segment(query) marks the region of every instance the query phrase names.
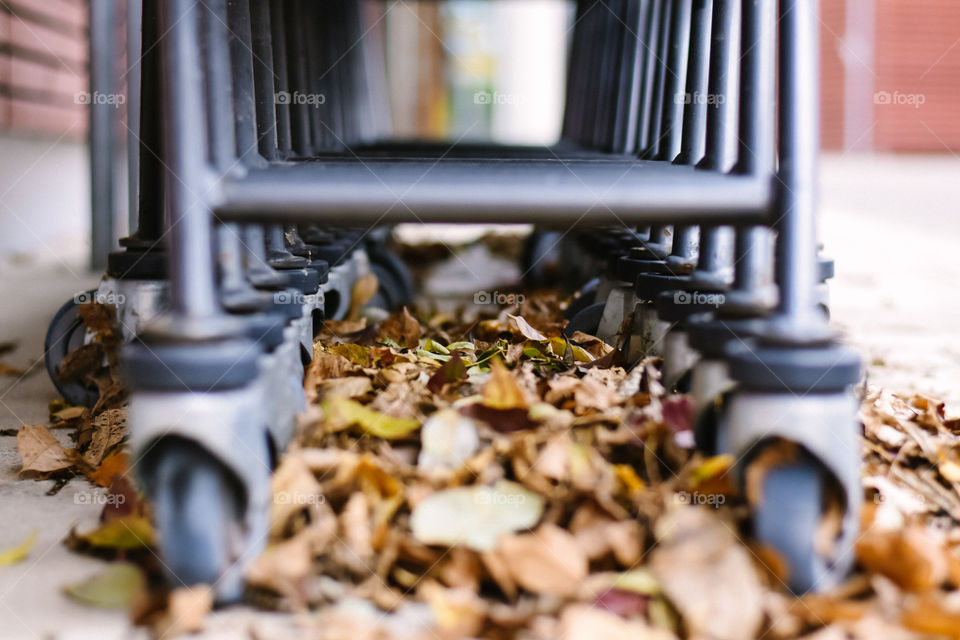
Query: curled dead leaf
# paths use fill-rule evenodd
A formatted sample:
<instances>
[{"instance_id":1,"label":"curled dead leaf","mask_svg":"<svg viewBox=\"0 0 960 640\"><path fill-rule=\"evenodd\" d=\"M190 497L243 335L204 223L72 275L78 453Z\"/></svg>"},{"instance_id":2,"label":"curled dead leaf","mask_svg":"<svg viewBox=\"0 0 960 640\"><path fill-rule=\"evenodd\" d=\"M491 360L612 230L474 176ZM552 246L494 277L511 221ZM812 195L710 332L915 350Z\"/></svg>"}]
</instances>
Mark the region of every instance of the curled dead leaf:
<instances>
[{"instance_id":1,"label":"curled dead leaf","mask_svg":"<svg viewBox=\"0 0 960 640\"><path fill-rule=\"evenodd\" d=\"M75 463L74 455L63 447L56 438L44 425L25 425L17 432L17 441L18 451L22 462L21 475L32 475L44 477L71 469Z\"/></svg>"},{"instance_id":2,"label":"curled dead leaf","mask_svg":"<svg viewBox=\"0 0 960 640\"><path fill-rule=\"evenodd\" d=\"M501 539L496 552L502 556L511 575L518 585L534 593L566 597L573 596L588 573L588 558L574 536L556 525L544 524L533 533L506 536Z\"/></svg>"}]
</instances>

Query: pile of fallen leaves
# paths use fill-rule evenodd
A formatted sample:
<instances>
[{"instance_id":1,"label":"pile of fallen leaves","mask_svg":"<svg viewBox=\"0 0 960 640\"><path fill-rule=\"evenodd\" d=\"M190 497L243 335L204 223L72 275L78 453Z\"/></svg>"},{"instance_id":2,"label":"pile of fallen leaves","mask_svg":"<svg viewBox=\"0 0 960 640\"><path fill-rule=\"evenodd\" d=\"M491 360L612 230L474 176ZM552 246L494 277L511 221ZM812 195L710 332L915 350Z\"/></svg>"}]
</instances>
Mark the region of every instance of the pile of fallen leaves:
<instances>
[{"instance_id":1,"label":"pile of fallen leaves","mask_svg":"<svg viewBox=\"0 0 960 640\"><path fill-rule=\"evenodd\" d=\"M310 622L330 637L706 638L889 637L913 633L960 635L960 559L952 553L960 535L960 424L944 420L943 407L923 397L905 399L870 390L863 403L866 506L856 550L860 569L844 586L830 593L795 598L785 590L783 565L772 550L758 547L745 535L747 511L728 475L731 457L705 458L693 452L689 399L665 392L653 359L628 370L616 365L615 349L584 333L564 338L561 301L542 294L492 317L463 325L460 314L416 317L407 309L374 326L362 320L328 324L318 340L306 384L311 406L294 445L275 475L270 547L248 573L252 594L265 607L321 613Z\"/></svg>"},{"instance_id":2,"label":"pile of fallen leaves","mask_svg":"<svg viewBox=\"0 0 960 640\"><path fill-rule=\"evenodd\" d=\"M305 382L310 407L299 423L296 441L275 472L269 546L248 570L248 601L266 609L315 614L298 618L306 633L327 638L720 638L889 638L922 635L960 636L960 422L945 419L943 406L923 396L905 398L872 389L864 391L862 408L865 504L857 547L858 570L845 584L829 593L794 597L785 590L782 560L746 536L748 511L729 476L731 456L707 458L693 451L690 400L663 389L655 359L625 370L614 347L584 333L564 337L563 302L554 293L529 295L523 303L465 324L462 314L400 312L383 319L328 322L319 336ZM94 604L131 606L134 619L151 622L161 633L200 628L211 599L203 588L159 596L150 511L130 485L122 438L122 394L109 392L93 410L55 406L55 426L74 426L78 446L65 450L43 426L24 426L18 436L24 472L46 479L81 474L110 489L99 529L70 535L68 546L118 561L104 574L67 590L74 598Z\"/></svg>"},{"instance_id":3,"label":"pile of fallen leaves","mask_svg":"<svg viewBox=\"0 0 960 640\"><path fill-rule=\"evenodd\" d=\"M82 475L98 486L110 487L116 477L126 471L127 457L121 448L126 436L126 420L124 408L127 393L118 376L117 356L122 337L115 320L116 310L111 305L85 304L78 307L79 314L92 339L66 356L58 368L57 376L61 381L78 383L97 390L97 400L92 407L72 406L61 400L50 403L50 425L24 425L17 432L17 444L22 463L21 476L57 480L56 491L73 475ZM68 429L75 444L71 449L63 446L49 429Z\"/></svg>"}]
</instances>

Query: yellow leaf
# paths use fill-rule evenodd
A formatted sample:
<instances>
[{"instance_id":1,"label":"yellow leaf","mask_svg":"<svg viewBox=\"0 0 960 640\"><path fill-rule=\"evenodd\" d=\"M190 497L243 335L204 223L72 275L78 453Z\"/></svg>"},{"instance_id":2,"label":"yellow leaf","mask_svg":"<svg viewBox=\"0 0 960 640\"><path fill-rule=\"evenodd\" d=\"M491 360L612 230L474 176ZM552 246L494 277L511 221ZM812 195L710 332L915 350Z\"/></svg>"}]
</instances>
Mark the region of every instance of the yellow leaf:
<instances>
[{"instance_id":1,"label":"yellow leaf","mask_svg":"<svg viewBox=\"0 0 960 640\"><path fill-rule=\"evenodd\" d=\"M348 343L332 345L326 348L326 352L344 357L352 363L361 366L367 366L369 362L369 352L367 348L361 345Z\"/></svg>"},{"instance_id":2,"label":"yellow leaf","mask_svg":"<svg viewBox=\"0 0 960 640\"><path fill-rule=\"evenodd\" d=\"M0 551L0 566L5 566L15 564L21 562L28 555L36 540L38 532L35 528L23 542L15 547L4 551Z\"/></svg>"},{"instance_id":3,"label":"yellow leaf","mask_svg":"<svg viewBox=\"0 0 960 640\"><path fill-rule=\"evenodd\" d=\"M618 589L629 591L646 595L658 595L661 591L660 585L655 576L650 570L643 568L629 571L615 576L611 585Z\"/></svg>"},{"instance_id":4,"label":"yellow leaf","mask_svg":"<svg viewBox=\"0 0 960 640\"><path fill-rule=\"evenodd\" d=\"M527 409L527 404L522 390L512 375L499 358L491 360L491 378L484 386L482 390L483 404L488 407L496 409Z\"/></svg>"},{"instance_id":5,"label":"yellow leaf","mask_svg":"<svg viewBox=\"0 0 960 640\"><path fill-rule=\"evenodd\" d=\"M77 406L73 406L65 408L53 413L52 418L58 421L67 421L76 419L82 417L84 413L88 411L87 407Z\"/></svg>"},{"instance_id":6,"label":"yellow leaf","mask_svg":"<svg viewBox=\"0 0 960 640\"><path fill-rule=\"evenodd\" d=\"M733 456L729 454L724 454L709 458L692 471L692 482L694 486L723 474L731 467L735 460Z\"/></svg>"},{"instance_id":7,"label":"yellow leaf","mask_svg":"<svg viewBox=\"0 0 960 640\"><path fill-rule=\"evenodd\" d=\"M420 422L416 420L391 417L368 408L354 401L342 397L332 398L323 405L328 415L332 420L341 422L345 426L357 426L370 435L387 439L396 439L405 437L420 427Z\"/></svg>"},{"instance_id":8,"label":"yellow leaf","mask_svg":"<svg viewBox=\"0 0 960 640\"><path fill-rule=\"evenodd\" d=\"M635 470L631 465L623 464L616 464L614 468L616 476L625 487L630 494L643 491L645 487L645 483L637 474Z\"/></svg>"},{"instance_id":9,"label":"yellow leaf","mask_svg":"<svg viewBox=\"0 0 960 640\"><path fill-rule=\"evenodd\" d=\"M374 273L370 273L359 277L352 288L351 302L347 316L349 318L356 318L363 306L373 298L379 287L378 277Z\"/></svg>"},{"instance_id":10,"label":"yellow leaf","mask_svg":"<svg viewBox=\"0 0 960 640\"><path fill-rule=\"evenodd\" d=\"M87 534L78 535L79 539L84 541L94 547L113 549L131 550L154 545L154 530L152 525L146 518L139 516L123 516L108 521L99 528Z\"/></svg>"}]
</instances>

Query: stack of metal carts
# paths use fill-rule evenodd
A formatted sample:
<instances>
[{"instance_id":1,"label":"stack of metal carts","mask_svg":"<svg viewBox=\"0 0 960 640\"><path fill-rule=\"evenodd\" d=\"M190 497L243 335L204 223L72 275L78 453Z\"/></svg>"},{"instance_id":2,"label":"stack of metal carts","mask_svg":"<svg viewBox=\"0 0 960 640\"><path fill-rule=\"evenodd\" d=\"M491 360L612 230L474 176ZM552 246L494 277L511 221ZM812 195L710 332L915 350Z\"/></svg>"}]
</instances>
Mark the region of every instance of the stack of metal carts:
<instances>
[{"instance_id":1,"label":"stack of metal carts","mask_svg":"<svg viewBox=\"0 0 960 640\"><path fill-rule=\"evenodd\" d=\"M828 323L824 288L833 264L819 257L816 234L818 121L817 1L802 0L578 0L570 47L563 139L551 148L391 141L381 33L358 0L142 0L140 44L138 228L111 257L98 296L113 296L124 337L123 368L131 393L129 416L132 453L142 485L153 500L164 562L176 582L214 584L222 601L240 596L244 566L262 550L268 528L271 467L291 438L295 415L306 406L302 380L320 324L345 316L356 279L372 271L379 278L378 304L391 309L410 301L413 291L407 270L385 246L389 226L404 222L534 223L526 258L532 278L580 288L570 311L571 326L620 344L628 365L651 355L661 356L664 384L693 395L699 449L733 455L741 483L750 464L783 442L796 443L799 454L773 461L752 504L753 535L787 560L791 588L800 591L834 585L850 567L860 501L856 404L851 388L859 378L859 359L837 343ZM54 374L61 359L87 338L71 302L50 325L48 366ZM96 390L61 382L60 389L73 403L95 402ZM841 524L823 537L822 514L843 513ZM560 277L539 267L558 251L562 256Z\"/></svg>"}]
</instances>

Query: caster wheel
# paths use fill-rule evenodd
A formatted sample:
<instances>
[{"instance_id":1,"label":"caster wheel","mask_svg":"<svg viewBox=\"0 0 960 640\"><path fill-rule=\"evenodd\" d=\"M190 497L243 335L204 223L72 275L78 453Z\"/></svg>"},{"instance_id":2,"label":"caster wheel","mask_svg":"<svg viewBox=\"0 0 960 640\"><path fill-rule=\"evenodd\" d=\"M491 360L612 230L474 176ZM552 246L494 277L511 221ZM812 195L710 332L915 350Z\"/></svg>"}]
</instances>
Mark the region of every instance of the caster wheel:
<instances>
[{"instance_id":1,"label":"caster wheel","mask_svg":"<svg viewBox=\"0 0 960 640\"><path fill-rule=\"evenodd\" d=\"M720 400L706 405L695 419L693 427L695 444L698 450L709 456L716 455L720 451L719 438L721 415Z\"/></svg>"},{"instance_id":2,"label":"caster wheel","mask_svg":"<svg viewBox=\"0 0 960 640\"><path fill-rule=\"evenodd\" d=\"M786 563L788 569L787 584L795 594L801 595L818 588L823 588L830 585L834 572L817 550L815 542L822 515L824 482L823 471L814 464L801 462L773 468L767 472L763 482L762 503L755 506L753 517L753 534L758 541L774 549Z\"/></svg>"},{"instance_id":3,"label":"caster wheel","mask_svg":"<svg viewBox=\"0 0 960 640\"><path fill-rule=\"evenodd\" d=\"M560 244L563 236L557 232L534 231L526 238L521 259L521 267L524 273L523 280L525 286L531 288L548 287L559 281L562 261L562 254Z\"/></svg>"},{"instance_id":4,"label":"caster wheel","mask_svg":"<svg viewBox=\"0 0 960 640\"><path fill-rule=\"evenodd\" d=\"M405 293L402 281L389 268L377 263L371 263L371 269L378 279L378 289L376 293L368 302L366 306L383 309L387 311L396 310L411 302L411 298Z\"/></svg>"},{"instance_id":5,"label":"caster wheel","mask_svg":"<svg viewBox=\"0 0 960 640\"><path fill-rule=\"evenodd\" d=\"M692 388L692 371L687 369L680 377L674 385L674 389L676 393L687 394L691 392Z\"/></svg>"},{"instance_id":6,"label":"caster wheel","mask_svg":"<svg viewBox=\"0 0 960 640\"><path fill-rule=\"evenodd\" d=\"M54 385L63 397L72 405L93 407L99 397L99 391L95 385L87 385L78 381L62 382L58 380L57 373L61 362L72 352L84 344L86 329L79 315L79 306L75 299L66 303L58 310L50 324L44 341L45 363L49 375ZM96 290L86 291L86 299L93 300Z\"/></svg>"},{"instance_id":7,"label":"caster wheel","mask_svg":"<svg viewBox=\"0 0 960 640\"><path fill-rule=\"evenodd\" d=\"M597 303L583 309L574 316L565 327L563 331L564 336L570 339L577 331L592 335L596 335L598 331L601 320L606 304L604 303Z\"/></svg>"},{"instance_id":8,"label":"caster wheel","mask_svg":"<svg viewBox=\"0 0 960 640\"><path fill-rule=\"evenodd\" d=\"M380 285L374 300L376 306L385 305L384 308L392 311L412 303L415 295L415 287L412 276L408 267L396 254L385 248L379 248L369 252L370 264L371 269L378 278Z\"/></svg>"},{"instance_id":9,"label":"caster wheel","mask_svg":"<svg viewBox=\"0 0 960 640\"><path fill-rule=\"evenodd\" d=\"M243 583L236 550L243 539L242 517L244 512L242 492L228 470L200 447L184 441L174 441L167 444L155 459L152 488L156 521L164 564L171 582L174 586L204 584L215 587L218 601L236 601L242 594Z\"/></svg>"},{"instance_id":10,"label":"caster wheel","mask_svg":"<svg viewBox=\"0 0 960 640\"><path fill-rule=\"evenodd\" d=\"M595 278L582 287L579 291L579 295L573 299L564 313L564 317L568 319L572 319L583 310L597 302L597 290L599 286L599 279Z\"/></svg>"}]
</instances>

